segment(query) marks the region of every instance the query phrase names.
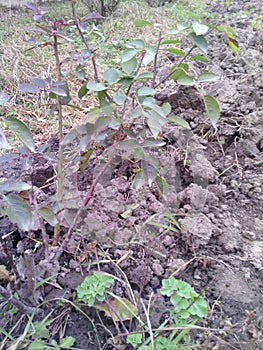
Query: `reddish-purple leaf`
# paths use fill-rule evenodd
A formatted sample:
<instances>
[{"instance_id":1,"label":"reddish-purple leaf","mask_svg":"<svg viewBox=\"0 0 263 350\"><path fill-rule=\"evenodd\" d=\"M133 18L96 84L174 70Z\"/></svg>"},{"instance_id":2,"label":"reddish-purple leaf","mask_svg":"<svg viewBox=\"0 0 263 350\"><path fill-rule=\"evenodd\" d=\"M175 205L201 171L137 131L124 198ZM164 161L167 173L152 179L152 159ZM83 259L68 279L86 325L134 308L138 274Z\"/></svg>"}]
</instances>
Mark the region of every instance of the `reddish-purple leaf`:
<instances>
[{"instance_id":1,"label":"reddish-purple leaf","mask_svg":"<svg viewBox=\"0 0 263 350\"><path fill-rule=\"evenodd\" d=\"M43 80L47 83L45 84L49 84L50 86L51 82L51 78L49 77Z\"/></svg>"},{"instance_id":2,"label":"reddish-purple leaf","mask_svg":"<svg viewBox=\"0 0 263 350\"><path fill-rule=\"evenodd\" d=\"M71 42L74 41L72 39L60 33L56 33L56 36L64 39Z\"/></svg>"},{"instance_id":3,"label":"reddish-purple leaf","mask_svg":"<svg viewBox=\"0 0 263 350\"><path fill-rule=\"evenodd\" d=\"M43 14L41 13L35 13L33 17L34 20L36 21L40 20L43 16Z\"/></svg>"},{"instance_id":4,"label":"reddish-purple leaf","mask_svg":"<svg viewBox=\"0 0 263 350\"><path fill-rule=\"evenodd\" d=\"M40 88L44 90L45 89L47 84L45 80L44 79L36 78L29 78L29 79L32 83L33 84Z\"/></svg>"},{"instance_id":5,"label":"reddish-purple leaf","mask_svg":"<svg viewBox=\"0 0 263 350\"><path fill-rule=\"evenodd\" d=\"M52 87L48 89L48 91L53 93L58 96L64 97L68 96L67 95L66 91L60 88L54 87Z\"/></svg>"},{"instance_id":6,"label":"reddish-purple leaf","mask_svg":"<svg viewBox=\"0 0 263 350\"><path fill-rule=\"evenodd\" d=\"M87 29L87 24L84 22L79 22L78 25L78 27L83 34Z\"/></svg>"},{"instance_id":7,"label":"reddish-purple leaf","mask_svg":"<svg viewBox=\"0 0 263 350\"><path fill-rule=\"evenodd\" d=\"M38 28L31 28L32 31L34 31L46 34L48 32L46 31L45 30ZM50 34L51 32L52 31L49 32Z\"/></svg>"},{"instance_id":8,"label":"reddish-purple leaf","mask_svg":"<svg viewBox=\"0 0 263 350\"><path fill-rule=\"evenodd\" d=\"M66 85L66 83L62 81L58 81L58 82L53 83L52 87L55 87L62 86Z\"/></svg>"},{"instance_id":9,"label":"reddish-purple leaf","mask_svg":"<svg viewBox=\"0 0 263 350\"><path fill-rule=\"evenodd\" d=\"M42 31L48 33L48 34L53 33L53 31L52 27L48 26L44 26L42 25L36 24L37 28L32 29L34 30L38 31L36 30Z\"/></svg>"},{"instance_id":10,"label":"reddish-purple leaf","mask_svg":"<svg viewBox=\"0 0 263 350\"><path fill-rule=\"evenodd\" d=\"M37 93L41 91L40 87L32 84L26 83L22 84L20 84L18 88L18 89L20 92L33 93Z\"/></svg>"},{"instance_id":11,"label":"reddish-purple leaf","mask_svg":"<svg viewBox=\"0 0 263 350\"><path fill-rule=\"evenodd\" d=\"M9 98L8 94L4 93L5 92L0 91L0 106L4 105L7 101L8 103Z\"/></svg>"},{"instance_id":12,"label":"reddish-purple leaf","mask_svg":"<svg viewBox=\"0 0 263 350\"><path fill-rule=\"evenodd\" d=\"M88 58L91 54L89 50L87 49L82 49L81 51L81 55L84 59Z\"/></svg>"},{"instance_id":13,"label":"reddish-purple leaf","mask_svg":"<svg viewBox=\"0 0 263 350\"><path fill-rule=\"evenodd\" d=\"M32 39L27 40L27 42L32 44L37 45L38 43L36 39L34 38L30 38Z\"/></svg>"},{"instance_id":14,"label":"reddish-purple leaf","mask_svg":"<svg viewBox=\"0 0 263 350\"><path fill-rule=\"evenodd\" d=\"M83 21L94 20L104 19L106 18L102 16L98 13L90 13L86 15L83 19Z\"/></svg>"},{"instance_id":15,"label":"reddish-purple leaf","mask_svg":"<svg viewBox=\"0 0 263 350\"><path fill-rule=\"evenodd\" d=\"M26 4L25 6L29 9L35 12L39 12L39 9L35 6L31 4Z\"/></svg>"}]
</instances>

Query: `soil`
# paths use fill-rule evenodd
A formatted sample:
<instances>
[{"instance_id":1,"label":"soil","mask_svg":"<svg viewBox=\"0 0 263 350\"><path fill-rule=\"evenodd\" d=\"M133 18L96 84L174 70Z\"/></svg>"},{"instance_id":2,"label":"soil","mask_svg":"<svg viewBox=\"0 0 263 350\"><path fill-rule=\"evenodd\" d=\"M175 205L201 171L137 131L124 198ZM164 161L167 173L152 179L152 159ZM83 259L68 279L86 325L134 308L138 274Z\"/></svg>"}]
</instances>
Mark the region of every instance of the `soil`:
<instances>
[{"instance_id":1,"label":"soil","mask_svg":"<svg viewBox=\"0 0 263 350\"><path fill-rule=\"evenodd\" d=\"M28 291L31 273L20 273L20 286L16 287L22 300L28 305L35 306L42 302L41 308L45 316L52 310L55 321L50 328L50 338L59 339L60 330L76 338L74 349L126 349L116 338L116 328L110 319L88 307L82 307L89 318L78 312L69 302L57 303L53 299L74 300L74 292L85 276L98 269L96 261L100 260L101 269L123 280L124 275L128 278L136 296L147 304L152 293L156 294L161 285L162 279L172 275L191 284L198 293L204 291L210 309L209 316L202 325L208 328L205 332L194 332L192 336L196 344L205 349L221 349L258 350L263 349L263 267L263 122L262 27L252 28L252 21L263 10L260 1L232 1L228 9L217 3L209 4L211 11L222 14L223 22L236 30L239 50L237 58L227 47L221 34L210 34L209 43L210 70L221 77L218 82L205 86L205 92L215 97L221 105L221 116L216 132L207 119L199 97L194 89L186 87L161 87L156 97L162 103L169 102L172 106L174 114L179 115L190 123L192 131L171 127L164 133L167 144L162 151L156 153L169 185L169 192L164 198L152 187L135 190L132 186L132 170L129 162L116 160L100 180L87 209L78 224L78 230L68 244L59 262L52 259L58 248L51 247L47 257L41 244L41 231L37 230L28 234L21 233L6 217L0 217L0 232L9 255L15 257L16 270L21 271L22 260L29 255L38 282L51 275L55 276L42 287ZM63 218L63 225L66 231L74 216L85 193L105 162L105 154L99 151L82 173L77 171L76 145L70 145L65 149L64 190L67 195L64 204L67 210ZM44 189L40 189L54 174L53 163L41 158L35 158L30 172L22 175L23 180L32 180L39 204L47 201L54 192L54 183ZM2 300L0 327L8 331L14 326L13 337L21 335L28 320L19 313L12 315L6 308L7 302ZM21 178L22 169L17 157L1 159L2 177ZM166 311L165 299L159 295L151 309L152 326L157 328ZM174 213L182 229L179 234L170 221L165 229L154 225L148 220L162 222L165 213ZM119 283L115 283L114 294L128 298L128 291ZM10 263L5 250L1 249L0 260L11 271ZM193 65L196 72L202 68L202 64ZM8 349L10 344L5 340L3 349ZM47 227L50 239L52 235L52 227ZM51 139L51 149L55 145Z\"/></svg>"}]
</instances>

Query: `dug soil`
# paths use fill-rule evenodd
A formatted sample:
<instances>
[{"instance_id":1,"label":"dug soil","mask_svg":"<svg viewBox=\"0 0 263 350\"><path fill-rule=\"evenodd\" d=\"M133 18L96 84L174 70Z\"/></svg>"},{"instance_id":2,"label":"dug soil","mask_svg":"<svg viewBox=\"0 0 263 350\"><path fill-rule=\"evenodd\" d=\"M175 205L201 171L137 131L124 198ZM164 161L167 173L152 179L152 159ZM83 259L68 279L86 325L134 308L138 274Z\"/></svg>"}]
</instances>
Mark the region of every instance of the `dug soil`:
<instances>
[{"instance_id":1,"label":"dug soil","mask_svg":"<svg viewBox=\"0 0 263 350\"><path fill-rule=\"evenodd\" d=\"M198 94L192 87L161 86L156 97L160 103L169 102L175 114L187 120L191 127L191 131L175 127L167 129L165 135L166 147L156 153L169 185L168 193L163 197L153 186L137 190L132 186L133 174L131 163L127 161L115 162L100 180L87 209L83 214L77 230L58 262L53 258L58 248L52 246L46 256L43 248L41 230L26 234L22 233L4 217L0 217L0 234L19 271L23 268L20 262L24 253L28 251L38 282L52 276L44 285L28 292L30 272L19 273L26 276L19 289L21 298L26 304L34 307L39 304L45 316L53 310L49 336L58 340L60 332L77 340L73 348L94 350L101 349L128 349L117 336L116 328L110 318L105 317L104 313L82 305L83 314L70 303L76 298L75 290L85 277L100 268L124 281L126 277L139 301L141 297L147 306L150 296L155 295L150 312L151 321L154 328L158 327L166 314L166 300L158 293L163 279L172 275L187 282L198 292L203 292L209 304L209 317L199 324L205 329L192 332L193 342L204 349L219 349L258 350L263 349L263 212L262 208L263 196L263 28L257 20L262 16L262 1L232 0L228 9L219 3L209 6L209 11L221 14L219 18L225 25L235 28L240 53L235 57L225 42L223 34L211 33L208 38L211 63L209 70L220 76L220 80L204 87L204 92L215 97L221 105L221 117L216 130L211 127ZM65 231L73 219L79 204L93 180L103 167L105 154L98 153L83 172L76 171L75 146L71 145L65 151L65 171L64 191L68 194L65 204L67 211L62 221ZM32 171L23 177L31 182L37 192L37 202L45 201L52 192L52 182L46 182L54 176L53 164L39 157L34 160ZM16 338L23 333L28 319L19 312L13 315L10 311L7 301L1 300L0 327L8 332L13 328L12 336ZM21 178L21 170L17 157L8 162L5 158L1 163L2 177ZM128 289L121 283L116 283L113 292L119 296L129 298ZM0 261L11 273L11 267L6 253L1 246ZM8 349L12 342L2 334L3 349ZM196 63L192 67L197 73L203 69L202 64ZM46 227L51 239L54 230ZM165 74L165 67L161 66L159 72Z\"/></svg>"}]
</instances>

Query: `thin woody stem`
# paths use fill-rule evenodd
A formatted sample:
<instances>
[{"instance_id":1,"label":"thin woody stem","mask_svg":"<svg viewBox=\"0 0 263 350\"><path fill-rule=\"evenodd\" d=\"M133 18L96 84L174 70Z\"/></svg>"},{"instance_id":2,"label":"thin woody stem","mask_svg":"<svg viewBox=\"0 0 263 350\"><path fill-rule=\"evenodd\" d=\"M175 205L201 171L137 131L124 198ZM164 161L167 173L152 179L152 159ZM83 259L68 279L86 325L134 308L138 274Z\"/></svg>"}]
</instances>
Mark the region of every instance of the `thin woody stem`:
<instances>
[{"instance_id":1,"label":"thin woody stem","mask_svg":"<svg viewBox=\"0 0 263 350\"><path fill-rule=\"evenodd\" d=\"M75 228L77 224L77 222L82 212L86 207L93 196L94 191L100 179L116 155L114 151L113 153L109 158L100 171L97 175L88 191L84 200L81 206L78 210L66 234L61 245L60 246L55 256L55 260L58 260L61 256L62 255L64 250L69 242L71 238Z\"/></svg>"},{"instance_id":2,"label":"thin woody stem","mask_svg":"<svg viewBox=\"0 0 263 350\"><path fill-rule=\"evenodd\" d=\"M11 291L1 286L0 287L0 295L6 299L7 301L11 302L13 306L17 308L18 310L24 314L30 314L34 312L37 313L43 312L42 311L34 307L29 306L25 304L19 300L15 298Z\"/></svg>"}]
</instances>

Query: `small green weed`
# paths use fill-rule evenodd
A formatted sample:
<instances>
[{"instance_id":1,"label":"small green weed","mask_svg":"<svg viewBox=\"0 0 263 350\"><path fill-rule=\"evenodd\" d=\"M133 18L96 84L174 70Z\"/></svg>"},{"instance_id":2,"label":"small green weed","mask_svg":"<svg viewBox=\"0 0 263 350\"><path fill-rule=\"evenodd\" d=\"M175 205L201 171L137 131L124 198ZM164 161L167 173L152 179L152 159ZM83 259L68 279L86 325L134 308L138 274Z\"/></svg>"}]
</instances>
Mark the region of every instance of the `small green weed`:
<instances>
[{"instance_id":1,"label":"small green weed","mask_svg":"<svg viewBox=\"0 0 263 350\"><path fill-rule=\"evenodd\" d=\"M160 326L157 330L152 331L152 336L145 339L141 333L127 335L127 344L131 344L134 349L143 350L150 350L154 348L156 350L174 350L184 348L189 350L194 346L188 334L195 325L198 320L208 315L208 308L207 303L201 295L195 292L193 288L186 282L178 280L173 277L171 277L162 281L161 294L168 297L172 306L168 308L169 317L167 321L169 324L169 329L173 329L175 330L166 331L167 327ZM167 332L166 336L160 335ZM145 329L145 331L149 331L149 329Z\"/></svg>"},{"instance_id":2,"label":"small green weed","mask_svg":"<svg viewBox=\"0 0 263 350\"><path fill-rule=\"evenodd\" d=\"M19 338L14 338L11 334L5 331L0 329L0 331L5 335L6 339L9 339L9 349L12 350L25 348L29 350L60 350L61 348L66 349L71 348L75 342L75 338L71 336L59 337L59 343L53 338L49 343L50 336L50 332L48 328L54 321L51 317L52 312L49 314L40 321L33 321L34 313L28 316L28 321L24 329L23 334L18 337Z\"/></svg>"},{"instance_id":3,"label":"small green weed","mask_svg":"<svg viewBox=\"0 0 263 350\"><path fill-rule=\"evenodd\" d=\"M85 303L89 306L93 306L95 302L96 299L101 302L104 301L106 293L106 289L110 287L114 282L114 279L110 276L102 273L94 272L94 274L90 276L87 276L83 282L77 287L77 293L79 300L84 302Z\"/></svg>"},{"instance_id":4,"label":"small green weed","mask_svg":"<svg viewBox=\"0 0 263 350\"><path fill-rule=\"evenodd\" d=\"M208 308L207 303L201 295L195 292L193 288L187 283L171 277L162 281L162 286L160 293L169 298L170 304L167 308L168 316L164 324L160 325L157 329L152 330L151 323L151 315L142 303L144 309L147 322L143 320L142 316L138 316L137 306L131 303L126 299L118 297L108 290L114 284L114 279L110 276L102 273L94 272L94 274L86 277L82 283L76 288L78 300L103 311L115 321L121 321L127 334L126 343L132 345L134 349L143 350L151 350L153 343L156 350L166 350L168 349L175 350L181 346L189 346L188 349L191 349L191 340L188 334L200 319L206 317L208 313ZM122 321L135 318L143 328L143 332L128 332ZM110 303L106 298L108 294L116 300ZM100 304L106 300L106 304ZM146 336L147 333L151 335Z\"/></svg>"}]
</instances>

